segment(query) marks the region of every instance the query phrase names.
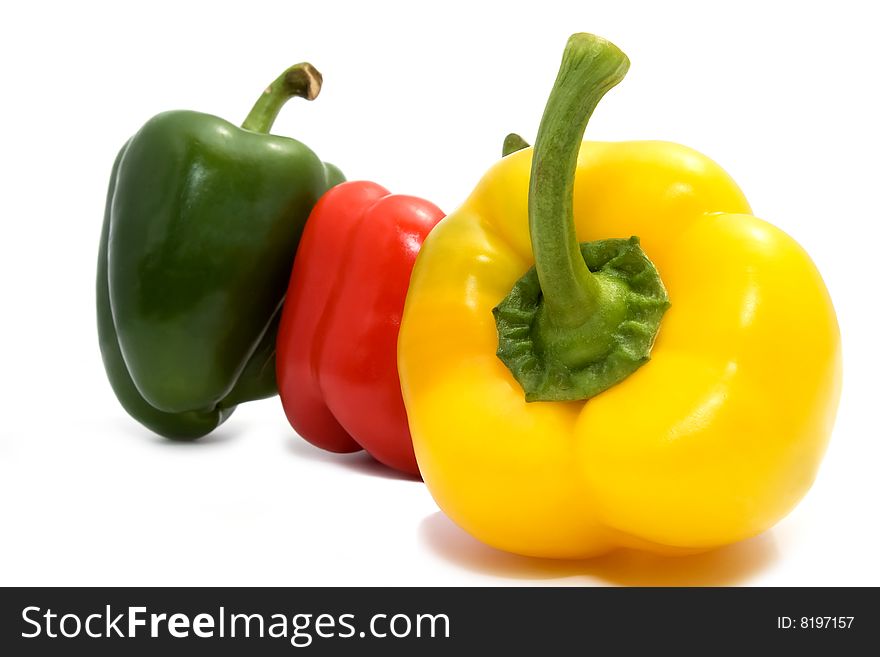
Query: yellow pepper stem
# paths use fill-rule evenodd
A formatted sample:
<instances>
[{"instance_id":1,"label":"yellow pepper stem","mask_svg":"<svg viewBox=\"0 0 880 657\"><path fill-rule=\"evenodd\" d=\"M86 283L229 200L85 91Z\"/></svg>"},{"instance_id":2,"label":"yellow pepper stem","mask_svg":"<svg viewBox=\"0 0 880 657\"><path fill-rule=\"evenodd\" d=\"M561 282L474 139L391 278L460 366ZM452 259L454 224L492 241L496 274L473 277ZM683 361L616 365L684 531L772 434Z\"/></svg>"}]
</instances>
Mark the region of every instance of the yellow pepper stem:
<instances>
[{"instance_id":1,"label":"yellow pepper stem","mask_svg":"<svg viewBox=\"0 0 880 657\"><path fill-rule=\"evenodd\" d=\"M575 34L568 40L558 75L544 111L536 141L532 164L529 195L529 222L532 246L543 293L547 320L560 327L577 327L588 321L598 308L602 291L581 255L575 232L573 209L574 180L580 146L589 119L602 97L622 80L630 65L625 54L610 42L589 34Z\"/></svg>"},{"instance_id":2,"label":"yellow pepper stem","mask_svg":"<svg viewBox=\"0 0 880 657\"><path fill-rule=\"evenodd\" d=\"M621 381L646 361L669 300L655 267L640 249L637 237L578 244L572 207L578 155L587 123L602 96L622 80L629 67L628 57L610 42L589 34L574 34L569 40L541 121L533 153L529 193L529 230L536 265L515 284L513 290L494 310L499 337L498 355L521 384L529 401L586 399Z\"/></svg>"}]
</instances>

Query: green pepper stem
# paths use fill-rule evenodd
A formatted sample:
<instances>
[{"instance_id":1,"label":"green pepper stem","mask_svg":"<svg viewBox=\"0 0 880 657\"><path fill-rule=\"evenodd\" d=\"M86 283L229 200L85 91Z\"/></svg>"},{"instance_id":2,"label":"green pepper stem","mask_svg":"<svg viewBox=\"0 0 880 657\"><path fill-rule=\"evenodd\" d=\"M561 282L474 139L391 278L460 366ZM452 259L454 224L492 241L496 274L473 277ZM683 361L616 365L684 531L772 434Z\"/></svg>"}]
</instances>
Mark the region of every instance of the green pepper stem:
<instances>
[{"instance_id":1,"label":"green pepper stem","mask_svg":"<svg viewBox=\"0 0 880 657\"><path fill-rule=\"evenodd\" d=\"M529 223L532 247L548 320L551 324L561 328L581 326L597 310L601 293L598 282L585 263L576 237L573 213L574 180L579 150L586 126L597 104L606 93L623 79L629 67L629 59L615 45L599 37L582 33L571 36L565 48L560 69L546 105L534 147L529 194Z\"/></svg>"},{"instance_id":2,"label":"green pepper stem","mask_svg":"<svg viewBox=\"0 0 880 657\"><path fill-rule=\"evenodd\" d=\"M308 63L299 63L287 69L267 87L256 102L242 125L244 129L262 133L268 133L272 126L281 108L291 97L300 97L311 101L318 96L322 85L322 77L318 70Z\"/></svg>"}]
</instances>

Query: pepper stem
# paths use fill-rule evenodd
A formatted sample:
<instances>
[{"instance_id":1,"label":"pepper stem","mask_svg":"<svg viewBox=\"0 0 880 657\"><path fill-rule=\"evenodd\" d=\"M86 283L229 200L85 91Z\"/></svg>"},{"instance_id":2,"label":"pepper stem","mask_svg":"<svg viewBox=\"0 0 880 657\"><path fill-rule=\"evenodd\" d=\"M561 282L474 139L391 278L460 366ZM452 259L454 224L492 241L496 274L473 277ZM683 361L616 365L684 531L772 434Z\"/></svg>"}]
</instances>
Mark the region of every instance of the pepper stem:
<instances>
[{"instance_id":1,"label":"pepper stem","mask_svg":"<svg viewBox=\"0 0 880 657\"><path fill-rule=\"evenodd\" d=\"M502 148L502 157L506 157L508 155L526 148L530 147L530 145L526 140L516 133L509 133L504 140Z\"/></svg>"},{"instance_id":2,"label":"pepper stem","mask_svg":"<svg viewBox=\"0 0 880 657\"><path fill-rule=\"evenodd\" d=\"M268 133L272 126L281 108L291 97L299 97L309 100L314 100L319 94L322 84L322 77L319 71L308 63L299 63L287 69L267 87L256 102L242 125L244 129L260 133Z\"/></svg>"},{"instance_id":3,"label":"pepper stem","mask_svg":"<svg viewBox=\"0 0 880 657\"><path fill-rule=\"evenodd\" d=\"M670 302L657 270L640 248L638 237L605 239L578 245L573 214L574 182L581 142L588 121L599 100L624 77L630 61L615 45L589 34L575 34L568 41L559 71L543 115L532 156L528 206L531 243L536 264L515 283L510 293L493 310L499 337L497 355L524 389L526 401L568 401L589 399L623 380L648 360L663 315Z\"/></svg>"},{"instance_id":4,"label":"pepper stem","mask_svg":"<svg viewBox=\"0 0 880 657\"><path fill-rule=\"evenodd\" d=\"M574 34L568 41L557 78L549 97L539 128L534 148L529 193L529 222L532 247L545 304L547 320L560 327L582 326L596 310L600 294L599 285L585 263L576 238L573 211L574 180L580 146L588 122L601 97L623 79L629 67L628 57L610 42L589 34Z\"/></svg>"}]
</instances>

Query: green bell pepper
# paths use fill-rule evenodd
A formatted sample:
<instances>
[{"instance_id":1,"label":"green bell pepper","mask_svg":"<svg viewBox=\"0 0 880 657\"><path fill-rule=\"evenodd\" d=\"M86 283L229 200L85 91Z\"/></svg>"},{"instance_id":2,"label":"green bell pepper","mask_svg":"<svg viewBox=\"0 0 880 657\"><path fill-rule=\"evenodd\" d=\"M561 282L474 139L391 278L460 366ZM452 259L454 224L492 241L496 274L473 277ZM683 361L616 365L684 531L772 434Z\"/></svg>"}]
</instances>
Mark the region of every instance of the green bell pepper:
<instances>
[{"instance_id":1,"label":"green bell pepper","mask_svg":"<svg viewBox=\"0 0 880 657\"><path fill-rule=\"evenodd\" d=\"M316 98L321 86L321 76L309 63L292 66L264 91L241 128L217 117L189 111L166 112L153 117L122 147L112 171L99 250L97 278L97 314L100 345L107 376L120 403L135 420L157 433L172 439L191 439L206 435L228 418L238 403L275 395L275 335L296 247L310 210L325 190L345 179L336 167L322 162L309 148L294 139L267 134L280 108L290 97Z\"/></svg>"}]
</instances>

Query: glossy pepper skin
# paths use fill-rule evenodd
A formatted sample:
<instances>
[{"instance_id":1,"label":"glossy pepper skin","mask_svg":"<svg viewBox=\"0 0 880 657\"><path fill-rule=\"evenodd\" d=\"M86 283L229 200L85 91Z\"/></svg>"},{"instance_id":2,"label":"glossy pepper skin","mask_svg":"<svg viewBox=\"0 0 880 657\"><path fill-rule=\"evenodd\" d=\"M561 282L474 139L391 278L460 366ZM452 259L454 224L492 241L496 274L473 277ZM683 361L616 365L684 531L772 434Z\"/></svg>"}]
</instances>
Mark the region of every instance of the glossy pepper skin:
<instances>
[{"instance_id":1,"label":"glossy pepper skin","mask_svg":"<svg viewBox=\"0 0 880 657\"><path fill-rule=\"evenodd\" d=\"M352 181L334 187L321 198L309 218L292 271L278 335L276 368L280 398L291 426L310 443L333 452L353 452L363 449L390 468L415 475L419 473L413 450L396 367L396 350L400 320L413 263L423 240L445 214L433 204L420 198L394 194L372 182Z\"/></svg>"},{"instance_id":2,"label":"glossy pepper skin","mask_svg":"<svg viewBox=\"0 0 880 657\"><path fill-rule=\"evenodd\" d=\"M671 304L663 320L649 361L628 377L587 401L526 403L521 386L497 356L498 337L492 311L534 261L530 239L529 194L535 145L504 158L489 170L467 201L438 225L423 245L414 270L401 328L398 353L401 382L420 469L431 494L448 516L469 533L496 548L532 557L585 558L625 546L665 554L681 554L723 545L758 534L787 514L810 487L830 435L841 385L841 345L835 313L823 280L806 252L786 233L753 216L743 193L717 163L677 143L649 142L583 143L577 153L573 201L574 224L578 241L635 236L661 276Z\"/></svg>"},{"instance_id":3,"label":"glossy pepper skin","mask_svg":"<svg viewBox=\"0 0 880 657\"><path fill-rule=\"evenodd\" d=\"M274 339L293 256L307 216L320 195L343 177L336 168L322 163L314 153L297 140L266 134L283 102L294 94L313 99L320 87L320 75L308 64L290 68L264 92L242 129L214 116L188 111L165 112L149 120L119 152L111 177L99 251L97 281L97 312L100 346L107 376L120 403L131 416L152 431L173 439L193 439L209 433L230 415L238 403L275 395Z\"/></svg>"}]
</instances>

